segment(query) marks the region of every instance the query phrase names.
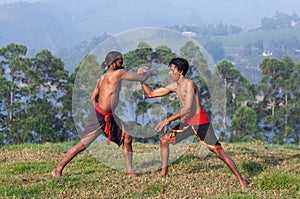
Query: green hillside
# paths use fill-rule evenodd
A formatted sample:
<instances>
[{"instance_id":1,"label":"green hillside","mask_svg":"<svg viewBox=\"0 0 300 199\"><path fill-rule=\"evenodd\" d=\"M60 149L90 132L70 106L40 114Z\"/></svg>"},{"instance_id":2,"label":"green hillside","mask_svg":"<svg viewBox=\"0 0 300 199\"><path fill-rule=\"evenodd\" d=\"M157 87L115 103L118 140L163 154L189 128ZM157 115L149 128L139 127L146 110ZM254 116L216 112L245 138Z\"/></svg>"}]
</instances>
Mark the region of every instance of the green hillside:
<instances>
[{"instance_id":1,"label":"green hillside","mask_svg":"<svg viewBox=\"0 0 300 199\"><path fill-rule=\"evenodd\" d=\"M234 47L238 49L240 49L246 45L250 43L254 43L260 40L261 40L265 43L269 43L273 40L280 40L285 39L296 38L300 41L300 29L298 28L282 28L280 29L264 30L264 31L257 29L259 30L255 30L244 32L242 32L238 34L233 34L222 36L214 36L214 38L212 38L222 42L222 43L227 53L233 51L230 51L230 47ZM209 40L205 37L195 37L195 40L199 41L199 43L204 44ZM235 51L239 53L239 50Z\"/></svg>"},{"instance_id":2,"label":"green hillside","mask_svg":"<svg viewBox=\"0 0 300 199\"><path fill-rule=\"evenodd\" d=\"M236 34L225 36L219 36L218 39L222 42L224 46L243 46L247 44L247 43L251 43L255 42L259 40L262 40L267 43L272 41L273 40L277 40L290 38L294 37L300 40L300 29L298 28L283 28L279 29L275 29L266 31L267 30L261 31L263 30L256 30L245 32L241 32L240 34Z\"/></svg>"},{"instance_id":3,"label":"green hillside","mask_svg":"<svg viewBox=\"0 0 300 199\"><path fill-rule=\"evenodd\" d=\"M226 59L231 61L235 67L239 69L244 76L252 83L258 83L260 80L260 75L261 77L259 66L265 57L274 57L280 59L285 56L289 56L297 63L300 59L300 28L290 28L284 28L268 30L264 30L258 29L237 34L233 34L221 36L202 36L194 37L195 40L204 46L217 42L221 43L221 46L219 46L224 52L224 57L221 59ZM215 49L207 49L213 57L214 52L218 52L220 50L215 45ZM273 54L266 56L263 55L264 52ZM216 64L220 61L215 60Z\"/></svg>"},{"instance_id":4,"label":"green hillside","mask_svg":"<svg viewBox=\"0 0 300 199\"><path fill-rule=\"evenodd\" d=\"M230 144L222 143L225 150L235 160L240 171L250 185L248 190L241 190L238 186L238 182L228 168L210 152L200 158L199 151L204 149L199 145L192 144L183 156L170 165L170 177L165 178L159 177L159 170L140 174L138 178L126 178L123 172L109 168L96 159L87 151L80 154L65 168L63 177L57 179L52 177L51 172L65 152L76 143L70 142L68 143L58 143L9 145L1 147L0 158L0 198L267 198L300 198L300 149L291 145L281 146L264 144L259 142L250 143ZM152 148L158 149L157 145L134 143L134 151L146 151Z\"/></svg>"}]
</instances>

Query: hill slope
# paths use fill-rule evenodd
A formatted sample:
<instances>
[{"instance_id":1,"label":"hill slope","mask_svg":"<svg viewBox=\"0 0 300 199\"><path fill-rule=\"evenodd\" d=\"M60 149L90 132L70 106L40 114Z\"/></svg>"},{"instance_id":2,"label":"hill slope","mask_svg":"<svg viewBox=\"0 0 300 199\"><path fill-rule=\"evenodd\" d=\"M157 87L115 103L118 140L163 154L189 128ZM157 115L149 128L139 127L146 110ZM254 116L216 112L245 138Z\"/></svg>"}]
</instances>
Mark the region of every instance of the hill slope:
<instances>
[{"instance_id":1,"label":"hill slope","mask_svg":"<svg viewBox=\"0 0 300 199\"><path fill-rule=\"evenodd\" d=\"M299 177L300 157L300 149L293 146L281 146L267 145L259 143L252 143L230 144L223 143L224 148L236 162L242 174L250 184L250 188L242 191L238 188L238 182L226 166L211 153L199 159L199 150L203 150L200 145L192 144L184 155L170 165L170 177L161 178L158 171L140 174L138 178L126 178L123 172L111 169L98 161L87 151L80 154L65 168L64 176L59 179L53 178L50 173L62 156L74 143L57 143L12 145L2 146L0 153L0 198L118 198L266 198L297 198L300 194L300 181ZM134 143L134 151L140 151L159 148L157 145Z\"/></svg>"}]
</instances>

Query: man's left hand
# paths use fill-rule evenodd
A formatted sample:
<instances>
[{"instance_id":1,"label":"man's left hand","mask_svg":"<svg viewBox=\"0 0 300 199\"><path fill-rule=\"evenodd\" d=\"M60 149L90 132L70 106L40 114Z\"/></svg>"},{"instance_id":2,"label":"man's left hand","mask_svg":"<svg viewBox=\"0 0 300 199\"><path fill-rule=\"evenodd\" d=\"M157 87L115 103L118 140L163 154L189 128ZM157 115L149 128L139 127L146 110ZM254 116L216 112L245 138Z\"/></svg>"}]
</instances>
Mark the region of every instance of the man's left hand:
<instances>
[{"instance_id":1,"label":"man's left hand","mask_svg":"<svg viewBox=\"0 0 300 199\"><path fill-rule=\"evenodd\" d=\"M169 124L169 122L167 119L162 121L156 126L155 130L158 132L162 130L162 128Z\"/></svg>"}]
</instances>

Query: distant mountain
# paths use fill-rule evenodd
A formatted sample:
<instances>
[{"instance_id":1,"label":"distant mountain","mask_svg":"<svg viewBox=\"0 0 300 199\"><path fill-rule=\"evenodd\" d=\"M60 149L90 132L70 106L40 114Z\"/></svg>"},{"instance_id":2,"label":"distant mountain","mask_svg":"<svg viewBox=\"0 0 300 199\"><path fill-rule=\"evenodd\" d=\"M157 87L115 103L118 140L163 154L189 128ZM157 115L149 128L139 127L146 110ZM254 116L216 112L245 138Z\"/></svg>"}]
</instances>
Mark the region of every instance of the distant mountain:
<instances>
[{"instance_id":1,"label":"distant mountain","mask_svg":"<svg viewBox=\"0 0 300 199\"><path fill-rule=\"evenodd\" d=\"M220 0L188 0L184 1L162 0L142 1L144 0L90 0L86 1L82 0L42 0L44 1L33 3L24 3L0 4L0 46L4 46L11 42L23 44L27 46L30 50L37 51L46 48L52 51L56 51L62 48L67 48L78 44L83 41L88 40L94 37L100 36L104 33L113 34L139 27L164 27L176 25L202 26L208 24L217 24L222 23L235 25L241 27L246 30L258 27L263 17L271 17L277 11L284 12L290 14L300 7L300 1L260 0L245 1L237 0L224 1Z\"/></svg>"},{"instance_id":2,"label":"distant mountain","mask_svg":"<svg viewBox=\"0 0 300 199\"><path fill-rule=\"evenodd\" d=\"M70 46L82 39L82 34L75 29L76 25L69 14L61 7L45 3L15 3L17 4L12 4L0 6L0 36L1 34L0 45L3 46L11 42L23 44L32 49L41 49L46 48L51 50L55 50L64 46Z\"/></svg>"}]
</instances>

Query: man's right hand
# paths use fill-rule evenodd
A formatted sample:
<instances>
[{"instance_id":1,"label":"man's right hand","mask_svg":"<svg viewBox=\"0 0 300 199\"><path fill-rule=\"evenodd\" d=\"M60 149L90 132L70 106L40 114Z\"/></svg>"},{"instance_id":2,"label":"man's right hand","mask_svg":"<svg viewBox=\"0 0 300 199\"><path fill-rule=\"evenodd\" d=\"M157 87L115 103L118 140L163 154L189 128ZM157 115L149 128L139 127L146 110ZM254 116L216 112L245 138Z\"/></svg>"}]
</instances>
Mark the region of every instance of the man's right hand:
<instances>
[{"instance_id":1,"label":"man's right hand","mask_svg":"<svg viewBox=\"0 0 300 199\"><path fill-rule=\"evenodd\" d=\"M137 74L143 75L145 71L146 72L148 68L147 66L142 66L144 67L140 67L137 71Z\"/></svg>"}]
</instances>

